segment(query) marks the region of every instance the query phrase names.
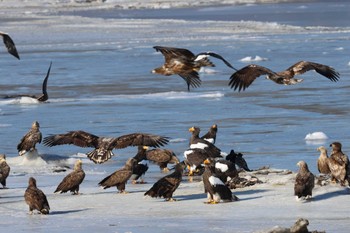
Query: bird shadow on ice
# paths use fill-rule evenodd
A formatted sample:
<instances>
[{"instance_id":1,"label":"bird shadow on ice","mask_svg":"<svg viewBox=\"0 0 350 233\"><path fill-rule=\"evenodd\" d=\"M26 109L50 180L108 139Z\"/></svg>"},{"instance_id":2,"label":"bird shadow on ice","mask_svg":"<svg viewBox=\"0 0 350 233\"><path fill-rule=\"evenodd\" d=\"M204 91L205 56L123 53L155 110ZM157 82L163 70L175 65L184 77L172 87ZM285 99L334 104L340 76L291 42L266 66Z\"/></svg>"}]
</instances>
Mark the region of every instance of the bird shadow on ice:
<instances>
[{"instance_id":1,"label":"bird shadow on ice","mask_svg":"<svg viewBox=\"0 0 350 233\"><path fill-rule=\"evenodd\" d=\"M200 193L198 194L183 195L175 196L174 198L179 201L185 201L198 199L202 199L207 197L208 196L204 193Z\"/></svg>"},{"instance_id":2,"label":"bird shadow on ice","mask_svg":"<svg viewBox=\"0 0 350 233\"><path fill-rule=\"evenodd\" d=\"M59 215L64 214L75 213L85 211L89 209L87 208L83 209L72 210L60 211L54 211L50 212L50 215Z\"/></svg>"},{"instance_id":3,"label":"bird shadow on ice","mask_svg":"<svg viewBox=\"0 0 350 233\"><path fill-rule=\"evenodd\" d=\"M313 196L312 200L313 202L318 201L326 200L327 199L334 198L341 195L350 195L350 189L344 189L342 190L338 190L330 192L324 193L319 195Z\"/></svg>"},{"instance_id":4,"label":"bird shadow on ice","mask_svg":"<svg viewBox=\"0 0 350 233\"><path fill-rule=\"evenodd\" d=\"M233 190L234 194L239 195L247 195L261 193L266 192L269 190L259 189L256 189L252 190L246 190L238 191L234 191Z\"/></svg>"}]
</instances>

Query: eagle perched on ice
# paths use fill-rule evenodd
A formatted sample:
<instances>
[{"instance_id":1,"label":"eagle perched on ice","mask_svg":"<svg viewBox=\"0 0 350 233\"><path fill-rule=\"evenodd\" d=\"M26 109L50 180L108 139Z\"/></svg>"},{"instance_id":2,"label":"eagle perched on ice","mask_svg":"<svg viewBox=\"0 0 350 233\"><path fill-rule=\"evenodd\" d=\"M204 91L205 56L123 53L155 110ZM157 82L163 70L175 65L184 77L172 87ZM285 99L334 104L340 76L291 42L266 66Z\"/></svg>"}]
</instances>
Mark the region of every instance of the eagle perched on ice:
<instances>
[{"instance_id":1,"label":"eagle perched on ice","mask_svg":"<svg viewBox=\"0 0 350 233\"><path fill-rule=\"evenodd\" d=\"M294 194L297 198L297 200L302 199L300 198L308 199L312 197L312 191L314 187L315 183L315 178L313 174L309 171L308 166L305 161L300 161L296 164L299 166L299 170L296 176L294 187Z\"/></svg>"},{"instance_id":2,"label":"eagle perched on ice","mask_svg":"<svg viewBox=\"0 0 350 233\"><path fill-rule=\"evenodd\" d=\"M72 192L73 195L75 195L79 194L79 187L80 185L83 181L85 177L85 173L82 168L82 162L79 158L75 163L74 167L74 171L73 171L66 176L64 178L60 183L56 189L54 193L65 193L69 191Z\"/></svg>"},{"instance_id":3,"label":"eagle perched on ice","mask_svg":"<svg viewBox=\"0 0 350 233\"><path fill-rule=\"evenodd\" d=\"M21 156L28 152L28 151L32 151L35 150L35 147L37 143L41 143L42 139L42 134L39 129L40 127L39 123L36 121L35 120L32 124L31 128L22 138L20 142L17 146L17 149L20 156Z\"/></svg>"},{"instance_id":4,"label":"eagle perched on ice","mask_svg":"<svg viewBox=\"0 0 350 233\"><path fill-rule=\"evenodd\" d=\"M33 210L37 210L42 214L49 214L50 207L47 199L45 193L44 195L43 191L37 188L36 181L33 177L29 177L29 183L24 195L25 201L28 204L30 213L31 215L33 212Z\"/></svg>"},{"instance_id":5,"label":"eagle perched on ice","mask_svg":"<svg viewBox=\"0 0 350 233\"><path fill-rule=\"evenodd\" d=\"M164 145L168 143L169 141L168 137L142 133L135 133L119 136L121 137L100 137L84 131L78 130L80 131L71 131L65 134L58 134L45 137L43 141L44 145L51 147L54 146L68 144L72 144L81 147L91 147L96 148L92 151L87 153L88 158L95 163L100 164L105 162L111 158L114 155L112 151L114 149L118 149L125 148L129 146L146 146L159 147Z\"/></svg>"},{"instance_id":6,"label":"eagle perched on ice","mask_svg":"<svg viewBox=\"0 0 350 233\"><path fill-rule=\"evenodd\" d=\"M332 149L331 155L329 156L328 163L329 168L331 172L333 182L334 181L338 181L343 186L345 186L347 181L349 186L350 178L350 166L348 156L342 152L342 144L339 142L334 142L329 146L333 148Z\"/></svg>"},{"instance_id":7,"label":"eagle perched on ice","mask_svg":"<svg viewBox=\"0 0 350 233\"><path fill-rule=\"evenodd\" d=\"M2 184L3 188L6 188L6 180L9 174L10 170L10 168L6 161L6 155L4 154L0 154L0 183Z\"/></svg>"},{"instance_id":8,"label":"eagle perched on ice","mask_svg":"<svg viewBox=\"0 0 350 233\"><path fill-rule=\"evenodd\" d=\"M3 32L0 31L0 36L4 37L3 38L3 42L5 46L7 49L8 53L12 55L18 59L20 59L19 55L15 46L15 44L12 39L7 33Z\"/></svg>"}]
</instances>

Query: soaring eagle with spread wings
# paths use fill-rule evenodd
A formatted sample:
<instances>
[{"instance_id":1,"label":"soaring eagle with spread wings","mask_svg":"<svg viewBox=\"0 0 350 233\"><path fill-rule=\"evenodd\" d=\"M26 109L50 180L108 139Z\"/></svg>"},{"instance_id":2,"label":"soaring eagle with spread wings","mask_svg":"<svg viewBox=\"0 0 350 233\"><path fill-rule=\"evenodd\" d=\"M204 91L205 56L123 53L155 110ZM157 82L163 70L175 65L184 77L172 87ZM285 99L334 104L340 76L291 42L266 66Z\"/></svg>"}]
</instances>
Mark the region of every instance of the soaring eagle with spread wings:
<instances>
[{"instance_id":1,"label":"soaring eagle with spread wings","mask_svg":"<svg viewBox=\"0 0 350 233\"><path fill-rule=\"evenodd\" d=\"M15 46L15 44L11 38L8 34L0 31L0 37L1 35L3 37L3 41L7 49L8 53L9 53L18 59L20 59L19 55Z\"/></svg>"},{"instance_id":2,"label":"soaring eagle with spread wings","mask_svg":"<svg viewBox=\"0 0 350 233\"><path fill-rule=\"evenodd\" d=\"M54 193L65 193L69 191L72 192L73 195L75 195L79 194L79 187L80 185L83 181L85 177L85 173L82 168L82 162L79 158L74 165L74 170L66 176L64 178L57 187Z\"/></svg>"},{"instance_id":3,"label":"soaring eagle with spread wings","mask_svg":"<svg viewBox=\"0 0 350 233\"><path fill-rule=\"evenodd\" d=\"M201 82L198 72L201 67L208 66L212 67L216 66L207 58L210 56L217 58L223 61L229 68L235 69L232 65L221 56L213 52L203 52L196 55L186 49L169 47L155 46L153 47L156 51L160 51L163 55L165 59L164 64L160 67L156 68L151 72L158 74L168 76L176 74L185 80L189 91L190 91L190 87L195 88L200 86Z\"/></svg>"},{"instance_id":4,"label":"soaring eagle with spread wings","mask_svg":"<svg viewBox=\"0 0 350 233\"><path fill-rule=\"evenodd\" d=\"M271 80L278 84L289 85L293 85L299 83L303 81L303 79L294 78L295 75L300 75L308 71L313 70L325 77L334 82L338 81L340 77L339 73L334 69L329 66L317 63L306 61L300 61L283 71L279 72L275 72L265 67L253 64L246 66L232 74L229 82L229 86L235 90L238 89L238 91L243 91L250 86L253 82L255 80L262 75L267 75L267 79Z\"/></svg>"},{"instance_id":5,"label":"soaring eagle with spread wings","mask_svg":"<svg viewBox=\"0 0 350 233\"><path fill-rule=\"evenodd\" d=\"M146 146L159 147L164 145L168 143L169 141L168 137L142 133L134 133L125 135L118 137L100 137L84 131L78 130L80 131L71 131L65 134L58 134L45 137L43 141L43 144L50 147L60 145L68 144L72 144L81 147L91 147L96 148L92 151L87 153L88 158L94 162L100 164L105 162L111 158L114 155L112 151L114 149L118 149L125 148L129 146Z\"/></svg>"},{"instance_id":6,"label":"soaring eagle with spread wings","mask_svg":"<svg viewBox=\"0 0 350 233\"><path fill-rule=\"evenodd\" d=\"M37 187L35 178L31 177L30 176L28 186L26 190L24 195L25 201L28 204L30 213L31 215L33 212L33 210L37 210L42 214L49 214L50 207L46 196L43 192L43 191L38 188Z\"/></svg>"},{"instance_id":7,"label":"soaring eagle with spread wings","mask_svg":"<svg viewBox=\"0 0 350 233\"><path fill-rule=\"evenodd\" d=\"M46 76L43 81L42 86L42 94L40 95L27 95L23 94L17 95L6 95L5 94L4 99L14 98L25 97L29 97L38 100L39 102L43 102L47 101L49 97L47 91L47 87L48 79L49 77L52 64L52 62L51 62L47 72Z\"/></svg>"},{"instance_id":8,"label":"soaring eagle with spread wings","mask_svg":"<svg viewBox=\"0 0 350 233\"><path fill-rule=\"evenodd\" d=\"M304 198L304 199L308 199L312 197L312 191L314 187L315 183L315 178L313 174L309 171L308 166L305 161L300 161L296 164L299 166L299 170L296 176L294 187L294 194L297 198L297 200Z\"/></svg>"},{"instance_id":9,"label":"soaring eagle with spread wings","mask_svg":"<svg viewBox=\"0 0 350 233\"><path fill-rule=\"evenodd\" d=\"M32 151L35 150L35 147L37 143L41 143L42 139L42 135L39 129L40 127L39 123L36 121L35 120L32 124L31 128L22 138L20 142L17 146L17 149L20 156L21 156L28 152L28 151Z\"/></svg>"}]
</instances>

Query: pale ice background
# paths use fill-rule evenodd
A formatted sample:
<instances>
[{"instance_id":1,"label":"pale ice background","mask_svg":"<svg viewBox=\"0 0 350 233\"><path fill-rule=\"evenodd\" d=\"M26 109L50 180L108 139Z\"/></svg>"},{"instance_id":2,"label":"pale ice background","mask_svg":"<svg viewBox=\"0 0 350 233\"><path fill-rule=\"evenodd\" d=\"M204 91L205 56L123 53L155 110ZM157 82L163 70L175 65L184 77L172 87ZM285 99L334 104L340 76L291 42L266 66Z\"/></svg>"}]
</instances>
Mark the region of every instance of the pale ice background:
<instances>
[{"instance_id":1,"label":"pale ice background","mask_svg":"<svg viewBox=\"0 0 350 233\"><path fill-rule=\"evenodd\" d=\"M197 125L205 132L214 123L219 124L217 146L224 151L234 149L243 153L252 170L267 165L275 169L297 171L296 162L305 159L313 173L318 174L316 166L317 147L336 141L342 142L345 153L349 152L349 73L350 3L346 1L321 1L269 4L256 4L252 1L122 1L112 0L88 4L62 0L58 1L37 0L33 1L5 0L0 2L0 30L10 33L21 56L20 62L7 54L3 46L0 47L1 95L18 94L39 94L49 63L53 62L48 88L50 98L48 103L39 104L28 98L0 101L1 153L7 154L11 170L7 190L0 190L1 232L216 232L257 232L277 225L289 227L301 216L310 220L309 230L325 230L329 232L349 232L349 191L334 185L314 188L314 201L306 203L296 202L293 196L293 180L295 174L258 176L266 183L233 191L241 200L230 204L205 205L206 196L199 178L190 184L186 178L174 195L178 202L167 203L160 199L143 198L143 193L163 175L153 163L145 177L148 183L143 185L127 185L128 195L117 195L114 189L102 190L96 185L100 180L123 165L124 161L136 153L136 147L113 151L118 155L105 164L95 165L82 154L90 150L73 146L47 147L39 144L37 148L42 158L17 157L16 145L34 120L39 120L43 136L79 129L103 136L115 136L135 132L149 132L171 137L168 147L181 158L188 145L189 127ZM153 45L158 45L188 48L196 53L210 50L219 53L238 68L254 62L277 71L284 69L300 60L308 60L330 65L340 72L341 80L335 84L313 72L303 74L304 82L296 86L279 86L261 77L244 92L236 93L227 86L232 71L213 57L216 67L201 71L202 86L187 93L185 83L177 76L164 77L151 74L151 70L163 63L163 56L152 49ZM81 158L87 175L81 187L82 196L52 194L57 185L69 171L58 173L53 171L67 166L72 168L76 158ZM35 176L40 188L47 194L51 207L50 216L29 215L23 196L29 176Z\"/></svg>"}]
</instances>

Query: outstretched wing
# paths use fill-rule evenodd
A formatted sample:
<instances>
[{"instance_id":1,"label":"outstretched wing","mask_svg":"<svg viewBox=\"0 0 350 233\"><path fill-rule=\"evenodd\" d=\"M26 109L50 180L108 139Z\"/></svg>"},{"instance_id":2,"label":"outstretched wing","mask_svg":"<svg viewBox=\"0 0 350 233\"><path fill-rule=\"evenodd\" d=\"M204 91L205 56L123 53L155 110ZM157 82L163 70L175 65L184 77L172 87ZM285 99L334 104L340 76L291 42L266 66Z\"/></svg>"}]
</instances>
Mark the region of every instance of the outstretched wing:
<instances>
[{"instance_id":1,"label":"outstretched wing","mask_svg":"<svg viewBox=\"0 0 350 233\"><path fill-rule=\"evenodd\" d=\"M0 34L3 38L3 41L9 53L14 56L18 59L20 59L19 55L15 46L15 44L9 35L5 33L0 32Z\"/></svg>"},{"instance_id":2,"label":"outstretched wing","mask_svg":"<svg viewBox=\"0 0 350 233\"><path fill-rule=\"evenodd\" d=\"M43 144L50 147L60 145L68 144L72 144L81 147L95 147L95 149L98 145L98 136L94 135L84 131L71 131L65 134L58 134L45 137L43 141Z\"/></svg>"},{"instance_id":3,"label":"outstretched wing","mask_svg":"<svg viewBox=\"0 0 350 233\"><path fill-rule=\"evenodd\" d=\"M193 71L189 73L179 73L179 76L185 80L187 84L188 90L189 91L190 89L190 85L192 88L196 88L200 86L201 84L201 80L197 72L195 71Z\"/></svg>"},{"instance_id":4,"label":"outstretched wing","mask_svg":"<svg viewBox=\"0 0 350 233\"><path fill-rule=\"evenodd\" d=\"M255 79L262 75L276 75L276 73L265 67L253 64L246 66L231 75L229 83L229 86L235 90L238 89L238 91L244 90L252 84Z\"/></svg>"},{"instance_id":5,"label":"outstretched wing","mask_svg":"<svg viewBox=\"0 0 350 233\"><path fill-rule=\"evenodd\" d=\"M147 146L158 147L166 145L169 141L169 139L170 138L161 136L149 134L139 133L134 133L132 134L124 135L117 138L114 141L111 145L114 148L124 148L130 146Z\"/></svg>"},{"instance_id":6,"label":"outstretched wing","mask_svg":"<svg viewBox=\"0 0 350 233\"><path fill-rule=\"evenodd\" d=\"M193 60L195 59L195 55L190 51L186 49L181 48L167 47L157 46L152 47L157 51L162 53L165 58L165 62L167 63L168 62L172 59L175 58L187 61L188 60Z\"/></svg>"},{"instance_id":7,"label":"outstretched wing","mask_svg":"<svg viewBox=\"0 0 350 233\"><path fill-rule=\"evenodd\" d=\"M236 69L226 60L220 55L212 52L205 52L197 54L197 57L196 55L195 61L198 61L204 58L208 58L206 57L211 56L221 60L229 67L237 71L237 69Z\"/></svg>"},{"instance_id":8,"label":"outstretched wing","mask_svg":"<svg viewBox=\"0 0 350 233\"><path fill-rule=\"evenodd\" d=\"M329 66L317 63L305 61L300 61L295 64L287 69L288 70L294 72L295 75L299 75L311 70L315 70L318 73L334 82L338 81L340 75L339 74L336 70Z\"/></svg>"},{"instance_id":9,"label":"outstretched wing","mask_svg":"<svg viewBox=\"0 0 350 233\"><path fill-rule=\"evenodd\" d=\"M47 100L48 100L47 85L48 80L51 68L52 62L51 62L45 78L42 85L42 93L43 93L40 97L36 98L39 99L37 100L43 102Z\"/></svg>"}]
</instances>

